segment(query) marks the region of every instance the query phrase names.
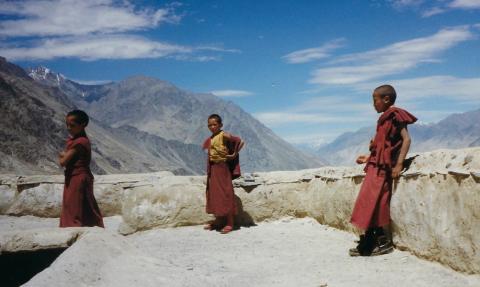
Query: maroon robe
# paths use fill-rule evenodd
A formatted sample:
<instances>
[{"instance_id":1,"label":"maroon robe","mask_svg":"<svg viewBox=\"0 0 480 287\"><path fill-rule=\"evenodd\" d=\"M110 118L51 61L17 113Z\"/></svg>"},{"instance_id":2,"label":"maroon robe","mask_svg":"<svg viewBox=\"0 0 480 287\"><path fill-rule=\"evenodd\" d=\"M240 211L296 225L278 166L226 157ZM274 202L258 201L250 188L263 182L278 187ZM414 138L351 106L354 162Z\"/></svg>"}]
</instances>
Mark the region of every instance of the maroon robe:
<instances>
[{"instance_id":1,"label":"maroon robe","mask_svg":"<svg viewBox=\"0 0 480 287\"><path fill-rule=\"evenodd\" d=\"M371 153L365 168L366 174L356 201L352 214L351 223L357 227L365 230L372 227L381 227L390 224L390 203L392 192L392 169L395 165L403 142L400 132L402 127L414 123L417 119L405 110L392 106L381 115L377 123L376 135L370 149Z\"/></svg>"},{"instance_id":2,"label":"maroon robe","mask_svg":"<svg viewBox=\"0 0 480 287\"><path fill-rule=\"evenodd\" d=\"M228 150L228 154L237 153L237 156L232 160L226 162L214 163L207 159L207 175L206 198L206 212L218 216L226 216L230 214L237 214L237 207L233 187L232 180L240 176L240 169L238 152L241 141L240 137L231 136L231 139L225 143ZM211 136L204 141L203 148L209 151L210 149Z\"/></svg>"},{"instance_id":3,"label":"maroon robe","mask_svg":"<svg viewBox=\"0 0 480 287\"><path fill-rule=\"evenodd\" d=\"M66 166L65 173L65 183L64 188L61 214L60 219L60 227L68 227L97 226L104 227L102 216L99 208L94 196L93 189L93 184L94 178L89 167L91 159L91 149L90 142L85 133L75 137L68 137L67 142L66 151L75 148L77 151L75 155Z\"/></svg>"}]
</instances>

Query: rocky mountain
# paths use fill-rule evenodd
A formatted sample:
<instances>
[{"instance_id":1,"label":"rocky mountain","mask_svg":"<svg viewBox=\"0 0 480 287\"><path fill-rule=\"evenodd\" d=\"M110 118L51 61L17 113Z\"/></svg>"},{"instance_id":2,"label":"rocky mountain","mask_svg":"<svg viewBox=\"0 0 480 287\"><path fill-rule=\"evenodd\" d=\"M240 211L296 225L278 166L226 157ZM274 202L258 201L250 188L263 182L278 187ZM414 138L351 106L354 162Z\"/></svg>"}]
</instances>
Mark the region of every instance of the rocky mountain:
<instances>
[{"instance_id":1,"label":"rocky mountain","mask_svg":"<svg viewBox=\"0 0 480 287\"><path fill-rule=\"evenodd\" d=\"M4 58L0 58L0 110L2 117L0 124L0 173L17 173L21 174L44 173L60 173L61 170L56 162L58 152L64 148L64 143L67 136L64 121L65 114L78 106L68 96L57 87L36 82L20 67L7 62ZM91 122L87 128L87 132L91 140L93 157L92 168L94 172L99 174L125 172L143 172L163 170L169 170L179 174L198 174L204 171L204 154L198 146L161 138L153 135L148 135L132 127L112 128L92 118Z\"/></svg>"},{"instance_id":2,"label":"rocky mountain","mask_svg":"<svg viewBox=\"0 0 480 287\"><path fill-rule=\"evenodd\" d=\"M321 166L322 162L315 156L309 156L297 150L279 137L253 117L231 102L225 101L211 94L201 94L184 91L165 81L143 76L136 76L124 80L118 83L110 84L90 90L79 84L73 85L60 81L59 88L66 93L68 97L78 102L78 95L82 95L81 99L88 99L78 104L86 109L90 115L112 128L133 127L144 132L161 138L199 146L209 134L206 124L208 114L217 113L223 117L225 125L224 129L243 138L247 144L242 153L241 158L242 170L250 171L290 170Z\"/></svg>"},{"instance_id":3,"label":"rocky mountain","mask_svg":"<svg viewBox=\"0 0 480 287\"><path fill-rule=\"evenodd\" d=\"M237 106L209 94L196 94L183 91L168 83L160 80L141 76L133 77L120 82L100 85L82 85L45 68L39 68L24 70L0 57L0 93L2 97L0 111L4 117L0 125L0 173L61 173L56 162L58 152L62 150L67 133L64 124L64 116L70 109L84 108L92 118L87 130L92 143L93 161L92 166L95 173L125 173L170 170L177 174L204 174L206 154L201 150L201 143L209 134L206 124L206 117L211 113L218 113L225 117L225 129L244 138L247 143L241 157L243 171L289 170L320 166L322 161L314 157L302 154Z\"/></svg>"},{"instance_id":4,"label":"rocky mountain","mask_svg":"<svg viewBox=\"0 0 480 287\"><path fill-rule=\"evenodd\" d=\"M438 122L433 124L416 124L409 126L409 132L412 138L411 152L421 152L430 151L441 148L459 148L480 146L480 109L458 114L453 114ZM357 155L368 153L368 144L375 132L375 126L362 128L354 132L350 132L342 134L329 144L323 146L317 150L317 154L326 160L332 165L352 165Z\"/></svg>"},{"instance_id":5,"label":"rocky mountain","mask_svg":"<svg viewBox=\"0 0 480 287\"><path fill-rule=\"evenodd\" d=\"M80 84L67 78L63 75L55 72L43 66L32 68L27 68L26 70L29 76L37 82L47 86L59 88L72 102L83 108L85 106L85 102L90 102L98 99L105 91L112 83L86 85Z\"/></svg>"}]
</instances>

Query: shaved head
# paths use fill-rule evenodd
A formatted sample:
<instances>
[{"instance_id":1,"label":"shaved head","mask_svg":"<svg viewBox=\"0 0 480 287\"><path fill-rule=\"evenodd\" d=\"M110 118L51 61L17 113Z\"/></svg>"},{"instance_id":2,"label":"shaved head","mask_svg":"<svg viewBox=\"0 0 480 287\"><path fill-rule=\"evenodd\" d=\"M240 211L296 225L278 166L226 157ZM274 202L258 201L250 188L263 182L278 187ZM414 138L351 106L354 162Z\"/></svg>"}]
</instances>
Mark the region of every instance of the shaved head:
<instances>
[{"instance_id":1,"label":"shaved head","mask_svg":"<svg viewBox=\"0 0 480 287\"><path fill-rule=\"evenodd\" d=\"M383 97L388 96L391 103L392 104L394 104L396 99L396 92L392 85L383 85L378 87L374 90L374 94L376 94L383 98Z\"/></svg>"}]
</instances>

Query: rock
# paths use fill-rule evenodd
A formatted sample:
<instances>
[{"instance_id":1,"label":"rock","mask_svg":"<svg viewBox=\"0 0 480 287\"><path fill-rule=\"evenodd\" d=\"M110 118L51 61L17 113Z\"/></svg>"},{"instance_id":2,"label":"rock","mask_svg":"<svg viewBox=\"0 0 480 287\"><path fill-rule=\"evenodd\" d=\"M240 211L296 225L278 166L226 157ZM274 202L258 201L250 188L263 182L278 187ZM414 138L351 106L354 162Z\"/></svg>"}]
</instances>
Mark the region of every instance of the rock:
<instances>
[{"instance_id":1,"label":"rock","mask_svg":"<svg viewBox=\"0 0 480 287\"><path fill-rule=\"evenodd\" d=\"M32 215L42 217L60 217L63 188L63 184L53 183L34 183L31 188L27 188L21 191L16 197L14 201L7 210L6 213L12 215Z\"/></svg>"},{"instance_id":2,"label":"rock","mask_svg":"<svg viewBox=\"0 0 480 287\"><path fill-rule=\"evenodd\" d=\"M191 270L187 274L183 268L171 264L169 258L151 256L134 245L127 238L100 229L85 231L73 245L61 254L51 266L35 276L23 286L40 286L59 287L75 285L80 286L177 286L187 286L194 282L198 286L215 286L215 280L197 271Z\"/></svg>"},{"instance_id":3,"label":"rock","mask_svg":"<svg viewBox=\"0 0 480 287\"><path fill-rule=\"evenodd\" d=\"M205 187L202 177L176 176L169 176L161 179L151 186L141 186L132 188L125 192L122 209L123 223L120 227L121 232L126 234L155 227L167 227L200 224L205 222L211 218L205 212Z\"/></svg>"},{"instance_id":4,"label":"rock","mask_svg":"<svg viewBox=\"0 0 480 287\"><path fill-rule=\"evenodd\" d=\"M391 216L394 223L394 240L397 247L408 250L424 258L441 262L457 270L469 273L480 273L480 208L480 185L471 177L458 181L456 174L447 176L439 175L431 177L420 177L415 180L400 180L393 195L391 205Z\"/></svg>"},{"instance_id":5,"label":"rock","mask_svg":"<svg viewBox=\"0 0 480 287\"><path fill-rule=\"evenodd\" d=\"M6 212L10 206L14 201L16 196L16 191L11 188L7 185L0 185L0 214L2 214Z\"/></svg>"},{"instance_id":6,"label":"rock","mask_svg":"<svg viewBox=\"0 0 480 287\"><path fill-rule=\"evenodd\" d=\"M478 175L480 168L480 147L466 150L443 150L417 155L404 175L395 183L391 206L395 241L398 246L428 259L437 261L463 272L480 273L480 193L480 181ZM278 219L286 216L297 217L313 217L320 223L355 232L349 221L354 203L362 182L362 165L354 168L325 168L287 172L283 171L251 174L255 182L236 180L235 191L240 209L237 222L248 225L260 221ZM126 181L122 174L97 183L99 203L107 213L122 215L123 221L119 228L121 233L128 234L152 228L202 224L211 218L205 211L205 176L131 175ZM60 194L55 182L49 185L41 182L38 186L25 189L17 196L9 210L14 206L18 216L35 212L34 207L44 211L45 216L52 216L56 213L48 214L48 207L54 194ZM464 160L467 154L474 159L466 164ZM446 160L452 165L448 170L444 168ZM117 177L122 183L116 183Z\"/></svg>"},{"instance_id":7,"label":"rock","mask_svg":"<svg viewBox=\"0 0 480 287\"><path fill-rule=\"evenodd\" d=\"M75 228L51 228L37 229L21 231L17 230L12 232L0 233L0 253L7 253L43 250L48 249L66 248L72 245L76 241L79 236L89 228L81 228L77 227ZM101 228L93 228L97 230Z\"/></svg>"}]
</instances>

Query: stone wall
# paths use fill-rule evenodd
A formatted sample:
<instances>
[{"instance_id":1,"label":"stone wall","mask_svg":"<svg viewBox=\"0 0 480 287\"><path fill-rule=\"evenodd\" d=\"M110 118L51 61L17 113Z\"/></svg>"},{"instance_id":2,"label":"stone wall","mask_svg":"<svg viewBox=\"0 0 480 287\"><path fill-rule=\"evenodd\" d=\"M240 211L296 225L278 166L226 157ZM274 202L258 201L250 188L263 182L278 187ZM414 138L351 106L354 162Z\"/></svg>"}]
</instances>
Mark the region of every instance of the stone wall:
<instances>
[{"instance_id":1,"label":"stone wall","mask_svg":"<svg viewBox=\"0 0 480 287\"><path fill-rule=\"evenodd\" d=\"M480 148L457 150L441 150L416 156L409 168L395 184L391 207L395 245L425 258L439 262L466 273L480 273ZM310 216L322 223L342 229L355 232L349 221L354 202L364 176L361 166L355 167L328 167L310 170L258 173L235 181L235 189L241 209L238 220L242 225L289 216L300 217ZM95 193L104 215L122 215L123 221L118 230L124 234L154 228L201 224L211 218L204 213L205 177L191 176L175 176L167 171L149 174L96 176ZM43 217L58 217L60 212L63 176L50 176L22 177L4 174L0 179L0 213L11 215L33 215Z\"/></svg>"}]
</instances>

